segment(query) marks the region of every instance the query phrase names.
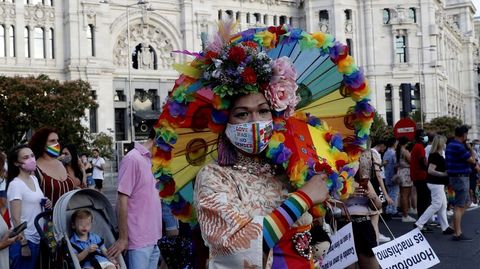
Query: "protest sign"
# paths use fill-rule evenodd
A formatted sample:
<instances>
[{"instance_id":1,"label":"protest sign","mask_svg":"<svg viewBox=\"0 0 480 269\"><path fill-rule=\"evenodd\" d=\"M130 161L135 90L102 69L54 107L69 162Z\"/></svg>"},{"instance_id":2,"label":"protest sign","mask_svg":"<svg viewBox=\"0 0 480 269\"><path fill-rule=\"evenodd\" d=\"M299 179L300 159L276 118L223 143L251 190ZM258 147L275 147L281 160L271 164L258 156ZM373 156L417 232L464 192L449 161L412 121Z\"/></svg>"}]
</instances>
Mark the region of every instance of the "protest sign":
<instances>
[{"instance_id":1,"label":"protest sign","mask_svg":"<svg viewBox=\"0 0 480 269\"><path fill-rule=\"evenodd\" d=\"M351 222L331 236L332 243L328 252L326 256L324 257L321 269L331 269L344 268L358 261L358 259L355 248L354 243L353 232Z\"/></svg>"},{"instance_id":2,"label":"protest sign","mask_svg":"<svg viewBox=\"0 0 480 269\"><path fill-rule=\"evenodd\" d=\"M381 245L373 249L374 254L381 267L384 269L424 269L432 267L440 262L437 256L423 235L418 228L416 228L408 233L389 242Z\"/></svg>"}]
</instances>

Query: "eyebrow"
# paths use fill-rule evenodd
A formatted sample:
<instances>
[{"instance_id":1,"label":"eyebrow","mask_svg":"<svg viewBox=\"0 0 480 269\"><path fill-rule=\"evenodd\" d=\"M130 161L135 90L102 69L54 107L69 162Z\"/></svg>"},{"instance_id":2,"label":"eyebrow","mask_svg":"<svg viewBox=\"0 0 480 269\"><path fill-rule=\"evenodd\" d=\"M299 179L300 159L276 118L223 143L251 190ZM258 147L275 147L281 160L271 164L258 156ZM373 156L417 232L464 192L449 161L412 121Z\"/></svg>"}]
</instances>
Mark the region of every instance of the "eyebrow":
<instances>
[{"instance_id":1,"label":"eyebrow","mask_svg":"<svg viewBox=\"0 0 480 269\"><path fill-rule=\"evenodd\" d=\"M254 107L250 107L243 106L239 107L234 107L233 110L241 109L246 110L248 110L250 108L256 108ZM268 104L269 103L265 102L260 104L256 107L262 107L260 106L267 105L268 107Z\"/></svg>"}]
</instances>

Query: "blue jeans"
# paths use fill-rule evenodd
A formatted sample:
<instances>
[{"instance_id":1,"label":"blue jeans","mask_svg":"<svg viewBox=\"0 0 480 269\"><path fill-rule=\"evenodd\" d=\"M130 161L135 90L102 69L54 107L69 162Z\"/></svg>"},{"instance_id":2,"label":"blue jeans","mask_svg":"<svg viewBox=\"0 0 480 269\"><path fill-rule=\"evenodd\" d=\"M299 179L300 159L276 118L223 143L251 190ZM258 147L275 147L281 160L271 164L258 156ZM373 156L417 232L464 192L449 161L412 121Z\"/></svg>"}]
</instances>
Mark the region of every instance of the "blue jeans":
<instances>
[{"instance_id":1,"label":"blue jeans","mask_svg":"<svg viewBox=\"0 0 480 269\"><path fill-rule=\"evenodd\" d=\"M28 245L30 249L31 253L31 257L21 257L21 245L18 241L9 246L9 255L11 262L10 269L35 269L38 267L39 249L40 244L35 244L28 240Z\"/></svg>"},{"instance_id":2,"label":"blue jeans","mask_svg":"<svg viewBox=\"0 0 480 269\"><path fill-rule=\"evenodd\" d=\"M393 201L393 204L391 205L387 205L385 210L387 214L396 214L398 213L397 209L397 205L399 194L399 185L394 184L392 185L386 185L387 190L388 194Z\"/></svg>"},{"instance_id":3,"label":"blue jeans","mask_svg":"<svg viewBox=\"0 0 480 269\"><path fill-rule=\"evenodd\" d=\"M157 245L149 246L137 249L128 250L126 255L127 265L127 269L157 269L160 257L160 251Z\"/></svg>"}]
</instances>

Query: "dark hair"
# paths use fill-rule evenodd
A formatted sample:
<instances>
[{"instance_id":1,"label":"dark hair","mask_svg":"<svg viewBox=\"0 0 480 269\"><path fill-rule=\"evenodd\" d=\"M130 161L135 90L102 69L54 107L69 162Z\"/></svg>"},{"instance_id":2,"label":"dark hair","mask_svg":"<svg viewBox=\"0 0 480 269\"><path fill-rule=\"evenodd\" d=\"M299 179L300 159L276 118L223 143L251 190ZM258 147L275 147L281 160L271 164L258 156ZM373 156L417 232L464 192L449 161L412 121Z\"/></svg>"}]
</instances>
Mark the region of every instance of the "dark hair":
<instances>
[{"instance_id":1,"label":"dark hair","mask_svg":"<svg viewBox=\"0 0 480 269\"><path fill-rule=\"evenodd\" d=\"M20 172L20 168L14 164L19 162L18 161L18 155L21 150L25 148L30 148L25 144L21 144L23 145L18 145L12 148L9 152L7 158L8 162L7 183L7 190L9 184L14 178L18 176Z\"/></svg>"},{"instance_id":2,"label":"dark hair","mask_svg":"<svg viewBox=\"0 0 480 269\"><path fill-rule=\"evenodd\" d=\"M3 170L5 163L6 159L6 155L2 152L0 150L0 171L4 171ZM0 175L1 177L1 172Z\"/></svg>"},{"instance_id":3,"label":"dark hair","mask_svg":"<svg viewBox=\"0 0 480 269\"><path fill-rule=\"evenodd\" d=\"M398 143L396 147L396 152L397 164L400 160L401 152L401 147L405 145L409 142L409 139L407 137L403 136L399 138Z\"/></svg>"},{"instance_id":4,"label":"dark hair","mask_svg":"<svg viewBox=\"0 0 480 269\"><path fill-rule=\"evenodd\" d=\"M395 145L396 140L397 141L395 137L390 137L386 142L386 146L390 148L391 147L394 145Z\"/></svg>"},{"instance_id":5,"label":"dark hair","mask_svg":"<svg viewBox=\"0 0 480 269\"><path fill-rule=\"evenodd\" d=\"M465 125L462 125L455 128L455 135L456 137L460 137L468 133L469 129L469 127Z\"/></svg>"},{"instance_id":6,"label":"dark hair","mask_svg":"<svg viewBox=\"0 0 480 269\"><path fill-rule=\"evenodd\" d=\"M425 134L424 130L422 129L417 129L415 132L415 139L417 142L422 141L422 139Z\"/></svg>"},{"instance_id":7,"label":"dark hair","mask_svg":"<svg viewBox=\"0 0 480 269\"><path fill-rule=\"evenodd\" d=\"M156 134L156 132L154 128L151 128L149 132L148 139L155 140Z\"/></svg>"},{"instance_id":8,"label":"dark hair","mask_svg":"<svg viewBox=\"0 0 480 269\"><path fill-rule=\"evenodd\" d=\"M73 144L69 144L65 146L63 146L61 151L64 151L62 150L66 149L69 151L72 158L70 163L73 169L75 177L76 177L82 181L83 175L83 173L79 165L79 160L77 150L75 145Z\"/></svg>"},{"instance_id":9,"label":"dark hair","mask_svg":"<svg viewBox=\"0 0 480 269\"><path fill-rule=\"evenodd\" d=\"M31 138L28 144L29 147L31 148L37 159L41 157L44 153L45 151L45 147L47 143L48 137L51 133L59 133L53 128L47 127L43 127L36 131Z\"/></svg>"},{"instance_id":10,"label":"dark hair","mask_svg":"<svg viewBox=\"0 0 480 269\"><path fill-rule=\"evenodd\" d=\"M93 222L93 215L90 210L82 208L75 211L74 212L71 216L70 220L72 227L77 219L82 219L91 218Z\"/></svg>"},{"instance_id":11,"label":"dark hair","mask_svg":"<svg viewBox=\"0 0 480 269\"><path fill-rule=\"evenodd\" d=\"M100 152L97 148L93 148L95 149L92 149L92 152L96 151L97 153L101 153Z\"/></svg>"},{"instance_id":12,"label":"dark hair","mask_svg":"<svg viewBox=\"0 0 480 269\"><path fill-rule=\"evenodd\" d=\"M372 142L372 147L374 147L378 145L386 145L386 144L385 140L381 139L379 139Z\"/></svg>"}]
</instances>

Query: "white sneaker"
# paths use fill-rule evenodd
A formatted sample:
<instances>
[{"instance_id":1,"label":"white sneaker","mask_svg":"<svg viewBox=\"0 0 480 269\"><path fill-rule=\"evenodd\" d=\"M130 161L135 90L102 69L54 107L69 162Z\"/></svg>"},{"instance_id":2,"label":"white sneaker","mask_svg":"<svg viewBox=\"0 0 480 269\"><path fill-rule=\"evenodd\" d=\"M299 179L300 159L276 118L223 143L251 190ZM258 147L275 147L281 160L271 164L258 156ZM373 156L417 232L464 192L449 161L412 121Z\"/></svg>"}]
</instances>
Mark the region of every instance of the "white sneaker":
<instances>
[{"instance_id":1,"label":"white sneaker","mask_svg":"<svg viewBox=\"0 0 480 269\"><path fill-rule=\"evenodd\" d=\"M408 213L411 214L417 214L417 209L409 208Z\"/></svg>"},{"instance_id":2,"label":"white sneaker","mask_svg":"<svg viewBox=\"0 0 480 269\"><path fill-rule=\"evenodd\" d=\"M416 222L416 219L408 215L407 217L402 217L402 222Z\"/></svg>"},{"instance_id":3,"label":"white sneaker","mask_svg":"<svg viewBox=\"0 0 480 269\"><path fill-rule=\"evenodd\" d=\"M471 203L469 207L469 208L473 208L478 207L478 204L474 203Z\"/></svg>"},{"instance_id":4,"label":"white sneaker","mask_svg":"<svg viewBox=\"0 0 480 269\"><path fill-rule=\"evenodd\" d=\"M378 239L379 243L385 243L391 241L391 238L384 235L380 233L379 232L379 236Z\"/></svg>"},{"instance_id":5,"label":"white sneaker","mask_svg":"<svg viewBox=\"0 0 480 269\"><path fill-rule=\"evenodd\" d=\"M454 211L450 209L450 210L447 211L447 216L449 217L454 215Z\"/></svg>"}]
</instances>

